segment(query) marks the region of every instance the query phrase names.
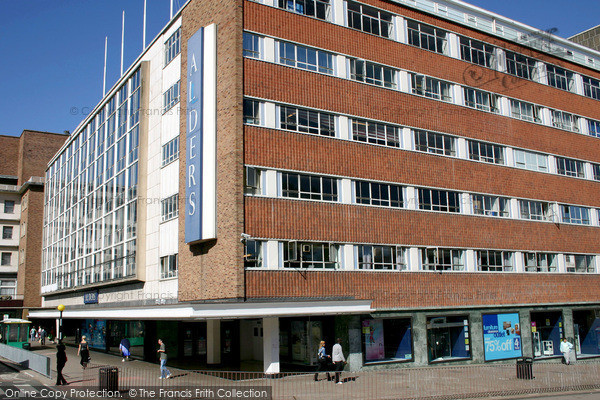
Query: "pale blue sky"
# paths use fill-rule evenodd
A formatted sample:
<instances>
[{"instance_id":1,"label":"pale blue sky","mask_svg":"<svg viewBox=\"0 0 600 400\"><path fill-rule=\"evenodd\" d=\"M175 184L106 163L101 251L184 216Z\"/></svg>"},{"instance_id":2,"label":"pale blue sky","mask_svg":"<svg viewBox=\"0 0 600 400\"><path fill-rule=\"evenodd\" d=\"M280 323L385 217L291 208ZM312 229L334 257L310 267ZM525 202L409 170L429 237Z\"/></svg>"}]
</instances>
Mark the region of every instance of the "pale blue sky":
<instances>
[{"instance_id":1,"label":"pale blue sky","mask_svg":"<svg viewBox=\"0 0 600 400\"><path fill-rule=\"evenodd\" d=\"M124 8L126 15L125 42L125 69L135 60L142 50L142 20L143 0L0 0L0 134L19 135L24 128L55 132L72 131L84 117L79 113L72 114L72 110L95 106L102 96L102 80L105 36L109 35L109 48L107 78L107 88L111 87L119 76L120 62L121 15ZM469 0L470 3L541 29L557 28L559 36L567 37L599 24L600 0ZM151 41L169 20L169 0L148 0L147 44ZM176 11L186 0L174 0Z\"/></svg>"}]
</instances>

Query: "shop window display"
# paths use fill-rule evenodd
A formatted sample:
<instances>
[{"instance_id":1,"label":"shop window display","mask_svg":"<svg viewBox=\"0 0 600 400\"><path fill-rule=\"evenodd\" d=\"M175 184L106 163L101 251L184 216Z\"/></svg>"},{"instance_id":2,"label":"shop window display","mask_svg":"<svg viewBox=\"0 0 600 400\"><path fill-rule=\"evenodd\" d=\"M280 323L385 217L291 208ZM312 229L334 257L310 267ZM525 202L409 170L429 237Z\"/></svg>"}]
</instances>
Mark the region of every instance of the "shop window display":
<instances>
[{"instance_id":1,"label":"shop window display","mask_svg":"<svg viewBox=\"0 0 600 400\"><path fill-rule=\"evenodd\" d=\"M469 323L468 316L464 315L460 316L447 316L427 317L428 357L429 362L451 361L471 358L470 340Z\"/></svg>"}]
</instances>

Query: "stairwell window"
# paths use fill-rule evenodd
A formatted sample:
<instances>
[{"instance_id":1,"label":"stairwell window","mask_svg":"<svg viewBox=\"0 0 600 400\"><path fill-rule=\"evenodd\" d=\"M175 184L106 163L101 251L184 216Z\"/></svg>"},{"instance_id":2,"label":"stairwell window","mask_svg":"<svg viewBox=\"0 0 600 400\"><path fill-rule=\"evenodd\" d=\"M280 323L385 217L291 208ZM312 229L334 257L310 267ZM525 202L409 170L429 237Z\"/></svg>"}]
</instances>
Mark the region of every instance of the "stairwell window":
<instances>
[{"instance_id":1,"label":"stairwell window","mask_svg":"<svg viewBox=\"0 0 600 400\"><path fill-rule=\"evenodd\" d=\"M348 15L348 27L360 30L364 32L388 38L392 37L393 33L392 14L369 6L348 1L347 3Z\"/></svg>"}]
</instances>

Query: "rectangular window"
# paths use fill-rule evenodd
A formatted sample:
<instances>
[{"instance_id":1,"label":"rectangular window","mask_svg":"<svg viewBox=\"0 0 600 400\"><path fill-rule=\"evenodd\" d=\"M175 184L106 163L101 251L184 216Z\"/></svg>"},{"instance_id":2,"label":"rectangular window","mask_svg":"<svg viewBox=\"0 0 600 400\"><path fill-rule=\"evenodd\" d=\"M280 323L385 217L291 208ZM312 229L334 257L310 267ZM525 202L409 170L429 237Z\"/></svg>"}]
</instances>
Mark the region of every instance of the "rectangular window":
<instances>
[{"instance_id":1,"label":"rectangular window","mask_svg":"<svg viewBox=\"0 0 600 400\"><path fill-rule=\"evenodd\" d=\"M477 265L478 271L493 272L508 272L513 270L513 253L504 251L480 250L477 253Z\"/></svg>"},{"instance_id":2,"label":"rectangular window","mask_svg":"<svg viewBox=\"0 0 600 400\"><path fill-rule=\"evenodd\" d=\"M470 140L468 140L469 155L469 159L479 161L496 164L504 164L504 149L502 146L486 143Z\"/></svg>"},{"instance_id":3,"label":"rectangular window","mask_svg":"<svg viewBox=\"0 0 600 400\"><path fill-rule=\"evenodd\" d=\"M339 264L338 256L339 250L338 244L326 243L300 242L293 241L291 242L283 242L284 268L304 268L327 269L339 269Z\"/></svg>"},{"instance_id":4,"label":"rectangular window","mask_svg":"<svg viewBox=\"0 0 600 400\"><path fill-rule=\"evenodd\" d=\"M456 138L448 135L438 133L419 130L413 130L415 145L415 150L418 151L444 155L449 156L456 156Z\"/></svg>"},{"instance_id":5,"label":"rectangular window","mask_svg":"<svg viewBox=\"0 0 600 400\"><path fill-rule=\"evenodd\" d=\"M600 100L600 81L592 78L583 76L584 94L585 96L598 100Z\"/></svg>"},{"instance_id":6,"label":"rectangular window","mask_svg":"<svg viewBox=\"0 0 600 400\"><path fill-rule=\"evenodd\" d=\"M162 165L163 167L178 159L179 155L179 138L178 136L173 139L162 146Z\"/></svg>"},{"instance_id":7,"label":"rectangular window","mask_svg":"<svg viewBox=\"0 0 600 400\"><path fill-rule=\"evenodd\" d=\"M465 37L460 37L461 60L462 60L490 68L493 66L494 60L494 47L485 43Z\"/></svg>"},{"instance_id":8,"label":"rectangular window","mask_svg":"<svg viewBox=\"0 0 600 400\"><path fill-rule=\"evenodd\" d=\"M419 209L424 210L439 211L443 212L460 213L460 194L457 192L438 190L433 189L419 188L418 193Z\"/></svg>"},{"instance_id":9,"label":"rectangular window","mask_svg":"<svg viewBox=\"0 0 600 400\"><path fill-rule=\"evenodd\" d=\"M589 213L589 209L585 207L574 206L570 205L560 205L561 211L562 222L565 223L588 225L590 224Z\"/></svg>"},{"instance_id":10,"label":"rectangular window","mask_svg":"<svg viewBox=\"0 0 600 400\"><path fill-rule=\"evenodd\" d=\"M252 100L248 99L244 99L243 104L243 118L245 124L260 125L261 124L260 103L259 101Z\"/></svg>"},{"instance_id":11,"label":"rectangular window","mask_svg":"<svg viewBox=\"0 0 600 400\"><path fill-rule=\"evenodd\" d=\"M367 245L357 245L358 257L358 269L364 269L387 270L406 270L407 266L405 258L405 253L406 249L399 246Z\"/></svg>"},{"instance_id":12,"label":"rectangular window","mask_svg":"<svg viewBox=\"0 0 600 400\"><path fill-rule=\"evenodd\" d=\"M364 181L355 181L356 203L379 206L399 208L403 207L402 187L398 185L394 185L368 182Z\"/></svg>"},{"instance_id":13,"label":"rectangular window","mask_svg":"<svg viewBox=\"0 0 600 400\"><path fill-rule=\"evenodd\" d=\"M243 56L246 57L258 59L261 59L261 38L257 35L251 33L243 32Z\"/></svg>"},{"instance_id":14,"label":"rectangular window","mask_svg":"<svg viewBox=\"0 0 600 400\"><path fill-rule=\"evenodd\" d=\"M581 161L559 157L556 157L557 173L561 175L583 178L585 175L584 167L584 163Z\"/></svg>"},{"instance_id":15,"label":"rectangular window","mask_svg":"<svg viewBox=\"0 0 600 400\"><path fill-rule=\"evenodd\" d=\"M8 252L2 252L0 258L0 265L7 266L7 265L11 265L12 257L12 253Z\"/></svg>"},{"instance_id":16,"label":"rectangular window","mask_svg":"<svg viewBox=\"0 0 600 400\"><path fill-rule=\"evenodd\" d=\"M13 235L13 227L11 226L3 226L2 229L2 239L12 239Z\"/></svg>"},{"instance_id":17,"label":"rectangular window","mask_svg":"<svg viewBox=\"0 0 600 400\"><path fill-rule=\"evenodd\" d=\"M421 249L422 265L422 270L439 271L464 271L463 250L443 248L425 248Z\"/></svg>"},{"instance_id":18,"label":"rectangular window","mask_svg":"<svg viewBox=\"0 0 600 400\"><path fill-rule=\"evenodd\" d=\"M392 38L393 28L392 20L393 14L365 5L348 1L347 3L348 15L348 26L352 28L376 35L388 38Z\"/></svg>"},{"instance_id":19,"label":"rectangular window","mask_svg":"<svg viewBox=\"0 0 600 400\"><path fill-rule=\"evenodd\" d=\"M600 121L593 120L587 119L588 125L589 135L596 137L600 137Z\"/></svg>"},{"instance_id":20,"label":"rectangular window","mask_svg":"<svg viewBox=\"0 0 600 400\"><path fill-rule=\"evenodd\" d=\"M335 137L335 117L331 114L311 110L284 106L280 106L280 123L281 129L326 136Z\"/></svg>"},{"instance_id":21,"label":"rectangular window","mask_svg":"<svg viewBox=\"0 0 600 400\"><path fill-rule=\"evenodd\" d=\"M394 69L362 60L354 59L350 59L350 79L356 81L363 82L389 88L396 89L396 81L395 77L396 73Z\"/></svg>"},{"instance_id":22,"label":"rectangular window","mask_svg":"<svg viewBox=\"0 0 600 400\"><path fill-rule=\"evenodd\" d=\"M282 197L309 199L327 201L338 201L337 179L317 176L293 173L284 173L281 174L282 188Z\"/></svg>"},{"instance_id":23,"label":"rectangular window","mask_svg":"<svg viewBox=\"0 0 600 400\"><path fill-rule=\"evenodd\" d=\"M512 99L510 99L511 107L511 117L531 122L541 122L539 114L539 107L530 103L528 103Z\"/></svg>"},{"instance_id":24,"label":"rectangular window","mask_svg":"<svg viewBox=\"0 0 600 400\"><path fill-rule=\"evenodd\" d=\"M566 272L571 273L594 273L596 272L594 256L588 255L565 254L566 268Z\"/></svg>"},{"instance_id":25,"label":"rectangular window","mask_svg":"<svg viewBox=\"0 0 600 400\"><path fill-rule=\"evenodd\" d=\"M327 52L306 47L287 42L280 42L279 51L279 63L301 69L333 75L333 54Z\"/></svg>"},{"instance_id":26,"label":"rectangular window","mask_svg":"<svg viewBox=\"0 0 600 400\"><path fill-rule=\"evenodd\" d=\"M593 179L593 180L600 181L600 164L596 164L592 163Z\"/></svg>"},{"instance_id":27,"label":"rectangular window","mask_svg":"<svg viewBox=\"0 0 600 400\"><path fill-rule=\"evenodd\" d=\"M290 11L324 20L330 20L331 17L330 4L329 0L278 0L278 7Z\"/></svg>"},{"instance_id":28,"label":"rectangular window","mask_svg":"<svg viewBox=\"0 0 600 400\"><path fill-rule=\"evenodd\" d=\"M160 258L161 270L161 279L165 279L170 278L177 277L178 273L178 254L174 254L166 256Z\"/></svg>"},{"instance_id":29,"label":"rectangular window","mask_svg":"<svg viewBox=\"0 0 600 400\"><path fill-rule=\"evenodd\" d=\"M517 53L514 53L509 51L505 51L506 59L506 63L507 73L518 77L526 79L533 80L537 77L536 68L536 60Z\"/></svg>"},{"instance_id":30,"label":"rectangular window","mask_svg":"<svg viewBox=\"0 0 600 400\"><path fill-rule=\"evenodd\" d=\"M513 151L515 162L515 166L519 168L527 169L535 171L546 172L548 171L548 157L542 154L519 150L515 150Z\"/></svg>"},{"instance_id":31,"label":"rectangular window","mask_svg":"<svg viewBox=\"0 0 600 400\"><path fill-rule=\"evenodd\" d=\"M180 40L181 30L180 28L175 32L173 33L165 43L165 66L169 64L180 52Z\"/></svg>"},{"instance_id":32,"label":"rectangular window","mask_svg":"<svg viewBox=\"0 0 600 400\"><path fill-rule=\"evenodd\" d=\"M549 209L549 205L547 202L543 202L526 200L519 200L520 211L520 215L522 219L533 220L548 221L550 220Z\"/></svg>"},{"instance_id":33,"label":"rectangular window","mask_svg":"<svg viewBox=\"0 0 600 400\"><path fill-rule=\"evenodd\" d=\"M352 137L355 141L371 143L392 147L400 147L399 128L395 126L363 120L352 119Z\"/></svg>"},{"instance_id":34,"label":"rectangular window","mask_svg":"<svg viewBox=\"0 0 600 400\"><path fill-rule=\"evenodd\" d=\"M7 296L11 296L16 294L16 287L17 281L14 279L3 279L1 280L0 281L0 295Z\"/></svg>"},{"instance_id":35,"label":"rectangular window","mask_svg":"<svg viewBox=\"0 0 600 400\"><path fill-rule=\"evenodd\" d=\"M162 222L164 222L172 219L178 217L178 194L169 197L161 201L161 210Z\"/></svg>"},{"instance_id":36,"label":"rectangular window","mask_svg":"<svg viewBox=\"0 0 600 400\"><path fill-rule=\"evenodd\" d=\"M413 74L411 75L412 85L412 93L418 95L443 101L452 102L452 97L451 84L426 76Z\"/></svg>"},{"instance_id":37,"label":"rectangular window","mask_svg":"<svg viewBox=\"0 0 600 400\"><path fill-rule=\"evenodd\" d=\"M245 240L244 267L247 268L260 268L263 266L262 247L262 241L252 240Z\"/></svg>"},{"instance_id":38,"label":"rectangular window","mask_svg":"<svg viewBox=\"0 0 600 400\"><path fill-rule=\"evenodd\" d=\"M565 112L555 110L551 110L552 118L552 125L557 128L566 130L574 132L579 132L578 117L572 114Z\"/></svg>"},{"instance_id":39,"label":"rectangular window","mask_svg":"<svg viewBox=\"0 0 600 400\"><path fill-rule=\"evenodd\" d=\"M5 200L4 203L4 213L7 214L13 214L14 212L15 201L9 200Z\"/></svg>"},{"instance_id":40,"label":"rectangular window","mask_svg":"<svg viewBox=\"0 0 600 400\"><path fill-rule=\"evenodd\" d=\"M163 95L163 114L173 107L175 104L179 103L180 99L180 81L177 81L174 85L169 88Z\"/></svg>"},{"instance_id":41,"label":"rectangular window","mask_svg":"<svg viewBox=\"0 0 600 400\"><path fill-rule=\"evenodd\" d=\"M473 213L477 215L481 215L501 217L509 217L509 200L506 198L495 196L478 195L472 194L471 196L473 204Z\"/></svg>"},{"instance_id":42,"label":"rectangular window","mask_svg":"<svg viewBox=\"0 0 600 400\"><path fill-rule=\"evenodd\" d=\"M525 268L525 272L557 272L557 259L556 254L548 253L541 253L527 252L523 253Z\"/></svg>"},{"instance_id":43,"label":"rectangular window","mask_svg":"<svg viewBox=\"0 0 600 400\"><path fill-rule=\"evenodd\" d=\"M245 194L250 195L258 195L262 194L261 185L261 171L256 168L252 167L245 167L245 176L244 174L245 182Z\"/></svg>"},{"instance_id":44,"label":"rectangular window","mask_svg":"<svg viewBox=\"0 0 600 400\"><path fill-rule=\"evenodd\" d=\"M407 20L408 30L408 43L411 45L442 54L448 54L447 32L438 28L415 21Z\"/></svg>"},{"instance_id":45,"label":"rectangular window","mask_svg":"<svg viewBox=\"0 0 600 400\"><path fill-rule=\"evenodd\" d=\"M548 81L548 85L561 89L569 91L574 91L574 81L572 72L558 67L550 64L546 64L547 75Z\"/></svg>"},{"instance_id":46,"label":"rectangular window","mask_svg":"<svg viewBox=\"0 0 600 400\"><path fill-rule=\"evenodd\" d=\"M464 92L465 105L469 107L484 111L492 112L496 113L499 111L497 105L497 96L491 93L483 91L465 87L463 88Z\"/></svg>"},{"instance_id":47,"label":"rectangular window","mask_svg":"<svg viewBox=\"0 0 600 400\"><path fill-rule=\"evenodd\" d=\"M430 363L441 362L446 362L453 360L467 359L471 358L471 350L473 341L469 331L469 315L446 315L444 316L435 316L427 317L426 323L427 331L428 360Z\"/></svg>"}]
</instances>

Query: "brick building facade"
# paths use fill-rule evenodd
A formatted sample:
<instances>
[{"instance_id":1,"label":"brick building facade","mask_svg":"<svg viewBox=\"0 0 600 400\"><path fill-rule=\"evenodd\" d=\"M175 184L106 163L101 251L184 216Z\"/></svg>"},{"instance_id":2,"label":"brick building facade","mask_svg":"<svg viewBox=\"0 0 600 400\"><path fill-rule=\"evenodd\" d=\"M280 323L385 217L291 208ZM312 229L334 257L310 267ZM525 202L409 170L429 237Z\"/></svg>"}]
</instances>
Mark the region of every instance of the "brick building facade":
<instances>
[{"instance_id":1,"label":"brick building facade","mask_svg":"<svg viewBox=\"0 0 600 400\"><path fill-rule=\"evenodd\" d=\"M480 363L532 355L539 361L560 356L559 342L563 336L574 342L579 357L600 356L598 283L600 278L600 203L596 195L600 179L600 53L461 2L275 0L207 2L191 0L182 9L76 131L50 164L47 177L57 188L46 200L49 241L45 244L43 289L47 309L64 302L73 337L79 329L97 336L96 348L115 352L120 335L136 339L138 356L150 358L154 339L164 336L175 358L189 366L223 365L271 372L314 367L318 342L342 337L351 369L426 365L434 363ZM185 217L195 214L200 205L202 224L215 219L215 236L186 241L191 226ZM197 54L203 54L202 132L195 131ZM91 187L70 205L61 204L60 192L78 179ZM80 212L86 217L66 240L53 221ZM204 202L196 203L197 176L202 178ZM204 178L216 158L216 184ZM118 107L140 116L139 121L114 111ZM201 175L191 162L202 151ZM34 312L37 318L56 316L48 309ZM75 242L85 246L80 255L68 248ZM81 169L68 164L81 153ZM214 150L207 140L216 125ZM137 196L118 201L133 189ZM217 89L209 88L214 70ZM195 45L200 32L204 51ZM214 195L215 209L206 206Z\"/></svg>"}]
</instances>

